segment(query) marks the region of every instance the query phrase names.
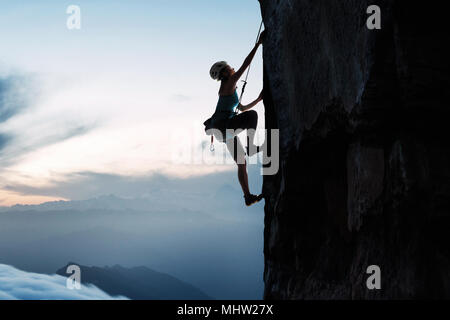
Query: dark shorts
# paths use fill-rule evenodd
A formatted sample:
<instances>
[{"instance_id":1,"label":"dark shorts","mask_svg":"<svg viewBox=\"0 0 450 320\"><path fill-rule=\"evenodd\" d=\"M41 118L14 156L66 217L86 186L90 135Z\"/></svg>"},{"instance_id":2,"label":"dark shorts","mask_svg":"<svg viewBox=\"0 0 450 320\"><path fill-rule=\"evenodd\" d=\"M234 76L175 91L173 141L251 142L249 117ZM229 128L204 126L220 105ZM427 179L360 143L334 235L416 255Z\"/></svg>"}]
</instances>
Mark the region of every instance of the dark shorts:
<instances>
[{"instance_id":1,"label":"dark shorts","mask_svg":"<svg viewBox=\"0 0 450 320\"><path fill-rule=\"evenodd\" d=\"M226 129L231 129L235 130L235 135L236 135L247 129L252 129L256 130L258 119L258 115L256 111L250 110L241 113L229 119L226 124ZM234 136L235 137L229 137L225 142L230 153L237 164L245 164L245 157L246 153L238 137Z\"/></svg>"},{"instance_id":2,"label":"dark shorts","mask_svg":"<svg viewBox=\"0 0 450 320\"><path fill-rule=\"evenodd\" d=\"M227 130L228 129L241 130L241 131L247 129L256 129L258 120L258 115L256 111L252 110L248 111L246 111L239 114L229 119L226 125Z\"/></svg>"}]
</instances>

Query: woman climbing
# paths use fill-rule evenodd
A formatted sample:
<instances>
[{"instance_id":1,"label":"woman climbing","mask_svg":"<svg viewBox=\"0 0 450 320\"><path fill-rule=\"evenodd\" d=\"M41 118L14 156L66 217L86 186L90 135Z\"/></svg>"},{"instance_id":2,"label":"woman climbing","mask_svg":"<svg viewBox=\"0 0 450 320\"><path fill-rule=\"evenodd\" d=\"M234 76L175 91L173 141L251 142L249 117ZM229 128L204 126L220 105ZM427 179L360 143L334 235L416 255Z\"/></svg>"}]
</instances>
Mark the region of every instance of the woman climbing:
<instances>
[{"instance_id":1,"label":"woman climbing","mask_svg":"<svg viewBox=\"0 0 450 320\"><path fill-rule=\"evenodd\" d=\"M226 129L233 129L235 134L231 138L225 135L224 139L228 149L238 166L238 179L243 191L246 205L249 206L260 201L264 197L261 195L250 194L244 149L239 139L236 135L247 129L247 155L251 156L259 152L261 148L254 145L254 139L258 118L257 111L249 110L262 100L262 91L257 99L247 105L240 104L236 85L239 80L251 63L256 53L258 48L262 43L266 33L262 32L255 46L249 54L237 72L224 61L215 63L211 68L210 75L214 80L221 81L219 92L219 100L217 104L215 112L211 119L211 127L219 129L224 135ZM237 114L236 109L243 113Z\"/></svg>"}]
</instances>

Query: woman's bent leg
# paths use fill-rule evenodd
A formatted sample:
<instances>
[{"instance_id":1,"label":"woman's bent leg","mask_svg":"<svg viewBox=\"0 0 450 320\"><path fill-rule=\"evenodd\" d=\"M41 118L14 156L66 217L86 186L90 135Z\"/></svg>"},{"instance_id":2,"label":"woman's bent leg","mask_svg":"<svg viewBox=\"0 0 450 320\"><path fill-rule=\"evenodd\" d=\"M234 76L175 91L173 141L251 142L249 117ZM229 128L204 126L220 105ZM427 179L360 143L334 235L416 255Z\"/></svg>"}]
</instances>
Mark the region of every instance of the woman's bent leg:
<instances>
[{"instance_id":1,"label":"woman's bent leg","mask_svg":"<svg viewBox=\"0 0 450 320\"><path fill-rule=\"evenodd\" d=\"M238 115L231 118L227 124L227 128L237 130L243 130L247 129L247 147L254 146L254 138L256 133L256 129L258 120L258 115L256 111L252 110L243 112Z\"/></svg>"},{"instance_id":2,"label":"woman's bent leg","mask_svg":"<svg viewBox=\"0 0 450 320\"><path fill-rule=\"evenodd\" d=\"M234 136L232 139L228 139L226 142L227 147L230 153L237 164L238 168L238 176L239 182L243 191L246 205L249 206L260 201L264 197L261 195L257 196L250 193L248 182L248 177L245 156L245 152L243 147L238 137Z\"/></svg>"}]
</instances>

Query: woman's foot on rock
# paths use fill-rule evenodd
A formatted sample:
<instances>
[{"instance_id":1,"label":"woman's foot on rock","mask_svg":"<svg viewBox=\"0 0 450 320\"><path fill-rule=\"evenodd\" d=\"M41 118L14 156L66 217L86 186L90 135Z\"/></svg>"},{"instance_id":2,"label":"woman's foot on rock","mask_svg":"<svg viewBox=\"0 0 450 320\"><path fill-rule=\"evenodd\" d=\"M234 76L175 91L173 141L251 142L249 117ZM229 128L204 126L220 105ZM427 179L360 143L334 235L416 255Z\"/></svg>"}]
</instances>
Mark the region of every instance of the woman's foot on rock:
<instances>
[{"instance_id":1,"label":"woman's foot on rock","mask_svg":"<svg viewBox=\"0 0 450 320\"><path fill-rule=\"evenodd\" d=\"M245 202L246 206L250 206L262 200L263 196L262 194L258 195L248 194L250 195L244 196L245 200Z\"/></svg>"}]
</instances>

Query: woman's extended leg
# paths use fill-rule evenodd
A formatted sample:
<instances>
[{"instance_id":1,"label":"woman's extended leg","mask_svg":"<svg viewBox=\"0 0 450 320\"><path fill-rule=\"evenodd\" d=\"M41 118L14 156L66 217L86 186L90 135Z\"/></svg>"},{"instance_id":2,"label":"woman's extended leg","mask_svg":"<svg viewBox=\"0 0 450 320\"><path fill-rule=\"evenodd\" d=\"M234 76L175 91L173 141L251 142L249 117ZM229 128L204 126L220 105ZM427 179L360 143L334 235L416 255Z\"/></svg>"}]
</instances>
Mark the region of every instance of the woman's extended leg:
<instances>
[{"instance_id":1,"label":"woman's extended leg","mask_svg":"<svg viewBox=\"0 0 450 320\"><path fill-rule=\"evenodd\" d=\"M238 176L239 182L243 191L246 205L249 206L261 200L262 199L262 195L257 196L250 193L248 182L247 167L245 156L245 152L243 147L238 137L235 137L226 141L227 147L230 153L237 164L238 168Z\"/></svg>"},{"instance_id":2,"label":"woman's extended leg","mask_svg":"<svg viewBox=\"0 0 450 320\"><path fill-rule=\"evenodd\" d=\"M248 183L248 177L247 172L246 163L242 164L237 164L238 168L238 176L239 182L243 191L244 195L245 196L249 196L250 194Z\"/></svg>"},{"instance_id":3,"label":"woman's extended leg","mask_svg":"<svg viewBox=\"0 0 450 320\"><path fill-rule=\"evenodd\" d=\"M245 152L239 138L235 136L233 139L229 139L226 143L228 150L232 156L238 167L238 178L245 197L250 194L248 183L248 178L246 164L245 156Z\"/></svg>"}]
</instances>

